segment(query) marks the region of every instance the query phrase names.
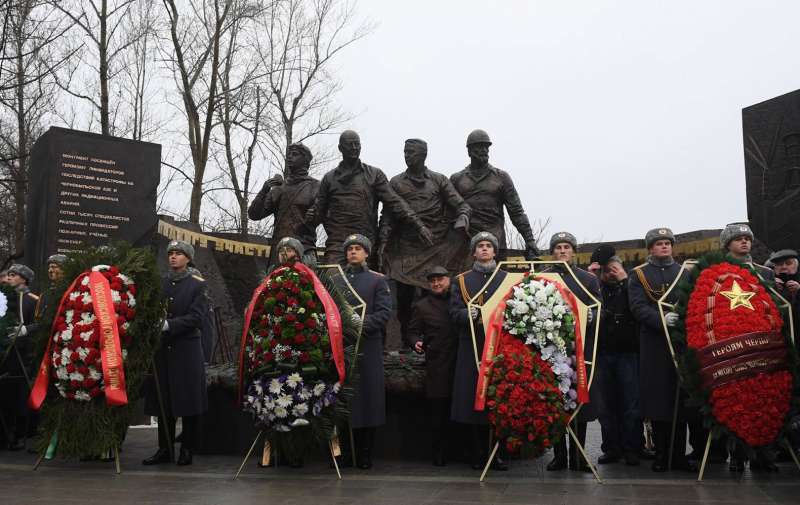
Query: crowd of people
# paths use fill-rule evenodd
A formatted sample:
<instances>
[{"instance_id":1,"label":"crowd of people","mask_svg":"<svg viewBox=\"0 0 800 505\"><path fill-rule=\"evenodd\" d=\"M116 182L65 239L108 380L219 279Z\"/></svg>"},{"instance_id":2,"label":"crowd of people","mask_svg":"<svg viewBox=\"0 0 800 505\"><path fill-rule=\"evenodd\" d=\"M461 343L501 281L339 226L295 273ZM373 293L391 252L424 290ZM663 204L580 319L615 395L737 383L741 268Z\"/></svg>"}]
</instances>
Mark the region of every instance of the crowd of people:
<instances>
[{"instance_id":1,"label":"crowd of people","mask_svg":"<svg viewBox=\"0 0 800 505\"><path fill-rule=\"evenodd\" d=\"M405 345L426 357L425 388L432 440L432 464L439 466L463 456L474 469L482 468L489 458L489 425L486 412L473 409L478 375L476 355L484 346L482 315L469 301L488 299L500 286L507 273L497 269L497 255L506 248L504 210L524 239L529 256L539 255L529 222L509 175L487 163L491 141L485 131L475 129L466 139L471 165L449 179L426 168L427 143L416 138L406 141L404 153L409 170L389 182L379 169L360 162L360 138L350 130L340 136L341 163L320 182L308 175L312 152L299 142L287 148L287 178L270 178L248 209L253 220L275 215L275 237L269 263L272 267L297 261L316 267L315 228L322 223L328 235L323 263L341 263L348 283L366 304L362 327L362 344L358 360L360 379L350 407L354 445L343 444L339 463L369 470L378 427L386 423L383 358L386 328L394 307L390 284L396 285L397 312ZM601 310L588 312L589 323L599 322L599 340L586 342L587 369L594 369L589 401L572 422L577 444L565 436L554 447L547 471L589 471L584 451L589 421L600 420L603 453L597 463L639 465L641 459L652 459L652 471L695 470L708 438L700 413L686 404L663 326L676 324L679 315L671 312L662 317L657 304L677 279L682 267L674 259L675 234L667 227L648 230L644 240L649 255L645 263L628 270L610 246L599 246L586 270L577 267L577 238L566 230L553 234L549 241L550 271L561 275L567 287L588 306L594 299L602 301ZM159 417L159 449L142 463L191 465L198 435L198 418L208 407L204 362L208 360L206 332L210 324L208 292L203 276L193 268L194 247L186 242L171 241L167 248L168 270L161 279L166 311L155 361L156 376L146 389L146 412ZM35 273L25 265L14 264L0 278L19 294L20 321L5 341L15 342L0 365L0 394L3 447L19 449L25 437L32 434L36 419L25 408L33 355L30 338L43 307L52 301L52 287L38 297L28 290ZM727 256L749 266L764 282L771 283L791 304L794 320L798 321L798 252L789 249L775 252L766 266L755 264L750 255L754 237L748 224L734 223L724 228L719 243ZM752 456L721 439L713 444L711 462L727 461L732 471L742 471L749 458L750 469L776 470L774 448L765 448ZM66 257L57 254L48 258L49 287L59 280ZM495 470L508 469L507 453L501 448L490 463ZM452 256L461 250L449 243L455 236L467 239L460 258ZM182 418L183 433L175 435L176 418ZM462 448L464 455L447 452L453 446ZM176 441L182 442L176 459L173 448ZM383 203L384 215L378 220L378 204ZM385 268L387 275L371 270L376 266ZM437 264L431 258L454 260ZM469 270L454 275L470 263Z\"/></svg>"}]
</instances>

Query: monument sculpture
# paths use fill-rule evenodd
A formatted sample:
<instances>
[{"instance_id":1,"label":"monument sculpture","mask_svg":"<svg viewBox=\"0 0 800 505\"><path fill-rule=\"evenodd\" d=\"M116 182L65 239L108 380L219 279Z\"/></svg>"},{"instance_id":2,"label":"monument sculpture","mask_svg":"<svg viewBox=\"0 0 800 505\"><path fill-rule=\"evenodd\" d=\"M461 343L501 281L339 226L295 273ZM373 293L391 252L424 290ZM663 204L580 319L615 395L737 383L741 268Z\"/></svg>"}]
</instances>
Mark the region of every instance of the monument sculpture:
<instances>
[{"instance_id":1,"label":"monument sculpture","mask_svg":"<svg viewBox=\"0 0 800 505\"><path fill-rule=\"evenodd\" d=\"M338 148L342 155L342 160L337 167L324 175L314 205L306 212L305 221L302 225L311 228L322 222L327 236L324 263L342 263L344 259L341 245L349 235L356 233L363 234L372 241L376 241L378 233L378 202L390 212L398 222L405 222L415 230L425 244L429 246L433 244L433 237L429 229L407 204L392 189L385 175L379 168L363 163L360 159L361 144L359 135L355 131L347 130L340 135Z\"/></svg>"},{"instance_id":2,"label":"monument sculpture","mask_svg":"<svg viewBox=\"0 0 800 505\"><path fill-rule=\"evenodd\" d=\"M453 185L473 210L470 220L469 232L470 236L483 231L491 232L498 240L500 250L507 248L505 231L504 206L507 211L512 223L523 237L528 255L537 255L538 251L529 220L525 212L513 182L508 173L491 165L489 161L489 149L492 144L490 137L484 130L477 129L468 134L466 145L470 163L466 168L452 175L450 179Z\"/></svg>"},{"instance_id":3,"label":"monument sculpture","mask_svg":"<svg viewBox=\"0 0 800 505\"><path fill-rule=\"evenodd\" d=\"M406 202L430 231L433 237L433 246L428 246L416 231L397 221L391 213L383 212L379 227L378 268L396 282L397 292L397 309L404 339L416 288L428 289L427 275L434 266L446 265L451 274L456 274L464 260L463 252L457 243L466 239L471 210L446 176L428 169L425 164L428 150L426 141L419 139L410 139L405 141L404 154L407 170L391 179L389 184L392 190ZM454 223L449 216L456 216Z\"/></svg>"},{"instance_id":4,"label":"monument sculpture","mask_svg":"<svg viewBox=\"0 0 800 505\"><path fill-rule=\"evenodd\" d=\"M286 156L286 180L280 175L276 175L267 180L248 208L248 217L253 220L260 220L274 214L274 218L269 265L278 265L278 243L281 238L289 236L297 238L301 243L304 250L300 251L301 255L310 251L314 253L316 242L316 226L308 225L304 222L304 215L313 204L321 182L308 175L309 169L313 156L309 148L299 142L288 145Z\"/></svg>"}]
</instances>

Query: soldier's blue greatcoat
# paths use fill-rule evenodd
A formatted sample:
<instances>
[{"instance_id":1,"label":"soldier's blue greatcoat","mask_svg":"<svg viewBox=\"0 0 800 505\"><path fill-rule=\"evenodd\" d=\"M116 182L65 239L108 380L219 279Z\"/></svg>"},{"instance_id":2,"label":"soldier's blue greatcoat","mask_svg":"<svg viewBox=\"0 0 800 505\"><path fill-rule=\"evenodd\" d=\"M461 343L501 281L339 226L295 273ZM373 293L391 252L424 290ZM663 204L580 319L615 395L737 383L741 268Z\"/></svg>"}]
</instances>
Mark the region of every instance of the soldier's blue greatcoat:
<instances>
[{"instance_id":1,"label":"soldier's blue greatcoat","mask_svg":"<svg viewBox=\"0 0 800 505\"><path fill-rule=\"evenodd\" d=\"M360 382L350 405L351 413L351 428L375 427L385 424L386 419L385 408L385 388L383 358L384 340L386 325L391 315L392 307L392 299L390 290L384 276L365 267L356 267L348 265L345 269L347 279L354 289L366 304L366 309L359 349L360 357L358 363Z\"/></svg>"},{"instance_id":2,"label":"soldier's blue greatcoat","mask_svg":"<svg viewBox=\"0 0 800 505\"><path fill-rule=\"evenodd\" d=\"M486 301L494 294L506 276L505 271L499 271L490 284L486 285L493 272L481 272L474 269L458 275L452 280L449 311L451 320L457 327L458 339L458 349L456 359L451 410L451 419L457 422L467 424L488 424L486 411L474 411L474 405L478 374L469 322L469 313L466 302L480 293ZM475 320L474 324L476 341L479 358L482 354L485 338L483 326L480 320ZM462 293L461 280L462 278L466 293Z\"/></svg>"},{"instance_id":3,"label":"soldier's blue greatcoat","mask_svg":"<svg viewBox=\"0 0 800 505\"><path fill-rule=\"evenodd\" d=\"M676 262L669 265L660 265L652 260L634 269L629 277L628 292L630 309L639 326L640 358L640 408L642 417L657 421L672 421L677 383L677 375L667 342L660 314L658 308L657 301L676 279L681 267ZM642 277L646 282L646 286L642 281Z\"/></svg>"},{"instance_id":4,"label":"soldier's blue greatcoat","mask_svg":"<svg viewBox=\"0 0 800 505\"><path fill-rule=\"evenodd\" d=\"M203 278L185 271L185 275L169 275L162 277L162 293L167 305L166 319L168 324L168 331L162 333L161 345L155 356L155 362L167 417L177 417L200 415L208 409L203 347L201 336L203 326L208 316L208 298L206 294L206 284ZM161 415L154 385L151 383L147 389L145 413L149 415Z\"/></svg>"}]
</instances>

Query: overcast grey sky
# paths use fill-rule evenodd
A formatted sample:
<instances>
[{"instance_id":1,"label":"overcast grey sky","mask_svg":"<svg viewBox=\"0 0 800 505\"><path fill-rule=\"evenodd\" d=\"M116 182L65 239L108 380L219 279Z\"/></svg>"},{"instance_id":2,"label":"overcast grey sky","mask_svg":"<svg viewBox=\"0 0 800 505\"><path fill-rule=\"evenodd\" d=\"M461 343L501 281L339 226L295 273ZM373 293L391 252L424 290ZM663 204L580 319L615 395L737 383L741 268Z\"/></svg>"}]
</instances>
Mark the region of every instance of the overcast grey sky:
<instances>
[{"instance_id":1,"label":"overcast grey sky","mask_svg":"<svg viewBox=\"0 0 800 505\"><path fill-rule=\"evenodd\" d=\"M741 108L799 88L800 72L796 54L800 38L800 1L535 1L419 0L389 1L361 0L358 12L379 24L373 34L340 55L337 72L345 86L338 98L344 108L357 115L351 126L362 135L362 160L382 168L389 177L404 171L403 140L416 136L429 141L428 168L450 175L468 163L464 141L470 129L483 128L492 136L491 163L511 173L530 219L551 216L550 232L565 229L574 232L581 241L638 238L653 226L671 226L676 233L698 229L722 227L727 222L746 219L741 118ZM335 146L335 135L322 140Z\"/></svg>"}]
</instances>

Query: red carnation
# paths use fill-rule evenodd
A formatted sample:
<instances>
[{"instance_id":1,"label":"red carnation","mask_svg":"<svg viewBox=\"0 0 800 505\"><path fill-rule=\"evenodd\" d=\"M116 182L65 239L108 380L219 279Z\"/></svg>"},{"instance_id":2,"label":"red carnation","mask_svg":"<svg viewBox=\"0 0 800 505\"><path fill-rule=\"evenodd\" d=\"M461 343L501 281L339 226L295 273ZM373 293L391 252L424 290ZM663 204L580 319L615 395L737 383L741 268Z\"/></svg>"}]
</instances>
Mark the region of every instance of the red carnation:
<instances>
[{"instance_id":1,"label":"red carnation","mask_svg":"<svg viewBox=\"0 0 800 505\"><path fill-rule=\"evenodd\" d=\"M305 323L306 327L313 329L317 327L317 323L315 319L311 318L309 318Z\"/></svg>"},{"instance_id":2,"label":"red carnation","mask_svg":"<svg viewBox=\"0 0 800 505\"><path fill-rule=\"evenodd\" d=\"M294 325L295 330L298 331L302 331L305 327L305 325L301 322L297 321Z\"/></svg>"},{"instance_id":3,"label":"red carnation","mask_svg":"<svg viewBox=\"0 0 800 505\"><path fill-rule=\"evenodd\" d=\"M292 313L288 313L285 318L287 322L291 322L289 323L296 321L296 316Z\"/></svg>"},{"instance_id":4,"label":"red carnation","mask_svg":"<svg viewBox=\"0 0 800 505\"><path fill-rule=\"evenodd\" d=\"M315 301L312 299L308 299L305 304L307 309L311 310L316 309L317 305Z\"/></svg>"},{"instance_id":5,"label":"red carnation","mask_svg":"<svg viewBox=\"0 0 800 505\"><path fill-rule=\"evenodd\" d=\"M310 361L310 356L308 352L304 351L302 351L300 355L299 360L302 363L306 363Z\"/></svg>"},{"instance_id":6,"label":"red carnation","mask_svg":"<svg viewBox=\"0 0 800 505\"><path fill-rule=\"evenodd\" d=\"M76 371L76 367L74 364L70 363L71 364L68 364L66 368L68 373L73 373Z\"/></svg>"},{"instance_id":7,"label":"red carnation","mask_svg":"<svg viewBox=\"0 0 800 505\"><path fill-rule=\"evenodd\" d=\"M286 296L284 292L280 291L275 296L276 300L280 301L284 301L286 298Z\"/></svg>"},{"instance_id":8,"label":"red carnation","mask_svg":"<svg viewBox=\"0 0 800 505\"><path fill-rule=\"evenodd\" d=\"M295 307L299 305L299 303L297 299L293 297L289 297L287 303L290 307Z\"/></svg>"},{"instance_id":9,"label":"red carnation","mask_svg":"<svg viewBox=\"0 0 800 505\"><path fill-rule=\"evenodd\" d=\"M298 333L294 338L294 343L297 345L302 345L306 340L305 336L301 333Z\"/></svg>"}]
</instances>

